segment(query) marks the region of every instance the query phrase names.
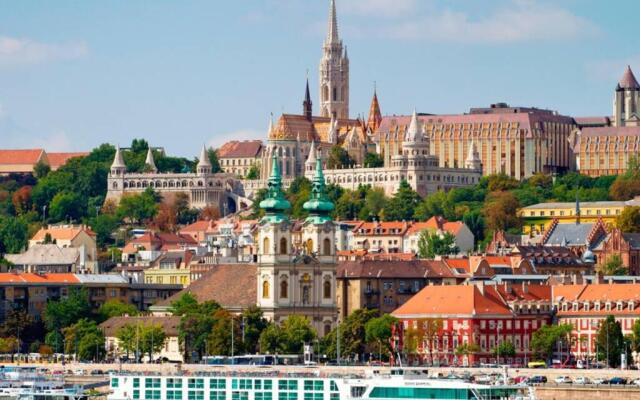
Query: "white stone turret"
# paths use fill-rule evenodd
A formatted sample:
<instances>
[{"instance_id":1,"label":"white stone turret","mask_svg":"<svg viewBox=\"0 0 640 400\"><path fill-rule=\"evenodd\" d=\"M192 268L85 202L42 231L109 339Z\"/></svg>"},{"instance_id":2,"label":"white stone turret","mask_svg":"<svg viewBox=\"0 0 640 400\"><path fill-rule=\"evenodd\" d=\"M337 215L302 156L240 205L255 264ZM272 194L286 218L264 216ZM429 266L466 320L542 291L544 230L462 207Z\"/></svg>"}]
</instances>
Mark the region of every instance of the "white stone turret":
<instances>
[{"instance_id":1,"label":"white stone turret","mask_svg":"<svg viewBox=\"0 0 640 400\"><path fill-rule=\"evenodd\" d=\"M150 148L149 146L148 151L146 156L145 165L147 172L151 172L156 173L158 170L155 164L153 153L151 147Z\"/></svg>"},{"instance_id":2,"label":"white stone turret","mask_svg":"<svg viewBox=\"0 0 640 400\"><path fill-rule=\"evenodd\" d=\"M113 164L112 162L111 169L111 174L114 175L123 175L126 171L126 165L124 162L122 154L118 144L117 144Z\"/></svg>"},{"instance_id":3,"label":"white stone turret","mask_svg":"<svg viewBox=\"0 0 640 400\"><path fill-rule=\"evenodd\" d=\"M305 163L305 172L312 172L316 169L315 168L317 157L317 152L315 144L315 141L312 141L308 157Z\"/></svg>"},{"instance_id":4,"label":"white stone turret","mask_svg":"<svg viewBox=\"0 0 640 400\"><path fill-rule=\"evenodd\" d=\"M472 140L471 144L468 151L468 155L465 161L465 168L480 171L482 170L482 163L474 140Z\"/></svg>"},{"instance_id":5,"label":"white stone turret","mask_svg":"<svg viewBox=\"0 0 640 400\"><path fill-rule=\"evenodd\" d=\"M212 170L212 166L208 156L208 153L205 145L203 145L197 166L197 173L201 175L203 175L210 174Z\"/></svg>"},{"instance_id":6,"label":"white stone turret","mask_svg":"<svg viewBox=\"0 0 640 400\"><path fill-rule=\"evenodd\" d=\"M319 70L320 104L320 114L325 117L334 116L341 119L345 119L349 117L349 61L347 53L338 34L338 27L335 0L331 0L330 4L328 28L327 36L323 45L323 55L321 59Z\"/></svg>"},{"instance_id":7,"label":"white stone turret","mask_svg":"<svg viewBox=\"0 0 640 400\"><path fill-rule=\"evenodd\" d=\"M337 122L336 118L332 114L331 119L329 131L327 137L327 141L333 145L337 144L338 140L338 129Z\"/></svg>"}]
</instances>

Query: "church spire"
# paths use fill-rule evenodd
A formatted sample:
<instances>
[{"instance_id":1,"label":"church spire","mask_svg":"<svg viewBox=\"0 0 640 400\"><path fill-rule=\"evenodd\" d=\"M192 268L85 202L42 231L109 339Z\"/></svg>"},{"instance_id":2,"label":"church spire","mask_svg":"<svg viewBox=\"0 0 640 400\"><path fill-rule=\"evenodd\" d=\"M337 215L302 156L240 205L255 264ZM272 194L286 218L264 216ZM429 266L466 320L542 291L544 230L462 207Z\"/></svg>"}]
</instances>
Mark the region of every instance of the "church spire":
<instances>
[{"instance_id":1,"label":"church spire","mask_svg":"<svg viewBox=\"0 0 640 400\"><path fill-rule=\"evenodd\" d=\"M418 118L416 110L414 109L410 122L405 135L405 142L418 142L420 138L420 127Z\"/></svg>"},{"instance_id":2,"label":"church spire","mask_svg":"<svg viewBox=\"0 0 640 400\"><path fill-rule=\"evenodd\" d=\"M259 203L259 207L265 211L266 215L262 218L261 223L279 223L288 219L285 213L292 206L286 198L282 190L282 177L280 171L280 165L278 161L276 153L274 153L272 157L272 162L271 173L268 179L267 186L267 197Z\"/></svg>"},{"instance_id":3,"label":"church spire","mask_svg":"<svg viewBox=\"0 0 640 400\"><path fill-rule=\"evenodd\" d=\"M330 0L330 11L328 25L328 29L326 41L327 44L339 43L338 27L335 0Z\"/></svg>"},{"instance_id":4,"label":"church spire","mask_svg":"<svg viewBox=\"0 0 640 400\"><path fill-rule=\"evenodd\" d=\"M203 144L201 152L197 166L197 173L200 174L207 174L211 173L212 169L212 165L209 159L208 154L206 147L207 146Z\"/></svg>"},{"instance_id":5,"label":"church spire","mask_svg":"<svg viewBox=\"0 0 640 400\"><path fill-rule=\"evenodd\" d=\"M311 121L312 117L312 103L310 94L309 83L308 77L307 76L305 92L305 97L303 103L303 114L308 121Z\"/></svg>"},{"instance_id":6,"label":"church spire","mask_svg":"<svg viewBox=\"0 0 640 400\"><path fill-rule=\"evenodd\" d=\"M145 166L148 171L156 173L157 172L157 168L155 164L153 153L151 147L149 147L148 150L145 161Z\"/></svg>"},{"instance_id":7,"label":"church spire","mask_svg":"<svg viewBox=\"0 0 640 400\"><path fill-rule=\"evenodd\" d=\"M478 151L475 142L473 138L469 147L467 159L465 161L465 168L470 169L477 170L481 170L482 166Z\"/></svg>"},{"instance_id":8,"label":"church spire","mask_svg":"<svg viewBox=\"0 0 640 400\"><path fill-rule=\"evenodd\" d=\"M121 150L120 149L119 145L116 145L116 150L111 168L112 174L116 174L119 172L124 172L126 169L126 165L124 162Z\"/></svg>"},{"instance_id":9,"label":"church spire","mask_svg":"<svg viewBox=\"0 0 640 400\"><path fill-rule=\"evenodd\" d=\"M376 87L374 82L374 91L369 113L369 115L367 123L367 127L371 129L372 132L376 131L382 121L382 117L378 100Z\"/></svg>"},{"instance_id":10,"label":"church spire","mask_svg":"<svg viewBox=\"0 0 640 400\"><path fill-rule=\"evenodd\" d=\"M322 168L322 161L320 157L317 157L315 161L315 173L312 182L312 189L310 199L303 204L303 208L309 212L309 216L305 221L305 223L321 224L332 220L330 214L336 206L327 198L325 180Z\"/></svg>"}]
</instances>

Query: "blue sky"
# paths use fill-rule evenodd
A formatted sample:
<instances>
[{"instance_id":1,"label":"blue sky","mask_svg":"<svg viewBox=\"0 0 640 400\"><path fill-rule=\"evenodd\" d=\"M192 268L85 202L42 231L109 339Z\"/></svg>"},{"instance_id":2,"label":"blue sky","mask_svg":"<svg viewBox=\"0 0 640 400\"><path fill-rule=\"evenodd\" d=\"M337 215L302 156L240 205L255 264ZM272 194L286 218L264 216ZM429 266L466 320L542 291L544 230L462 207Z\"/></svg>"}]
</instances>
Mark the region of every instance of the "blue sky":
<instances>
[{"instance_id":1,"label":"blue sky","mask_svg":"<svg viewBox=\"0 0 640 400\"><path fill-rule=\"evenodd\" d=\"M104 142L125 144L140 136L176 155L195 156L203 142L218 145L229 139L264 138L270 113L300 113L307 68L317 111L317 70L327 23L328 0L153 1L18 1L0 0L0 148L44 147L50 150L86 150ZM633 0L606 1L584 0L548 1L509 0L457 1L419 0L337 0L340 35L348 48L351 64L351 114L367 113L375 80L383 114L408 114L415 106L420 112L457 113L502 100L514 105L550 108L573 116L606 115L611 112L612 89L628 63L640 73L640 58L634 16L640 14L640 2Z\"/></svg>"}]
</instances>

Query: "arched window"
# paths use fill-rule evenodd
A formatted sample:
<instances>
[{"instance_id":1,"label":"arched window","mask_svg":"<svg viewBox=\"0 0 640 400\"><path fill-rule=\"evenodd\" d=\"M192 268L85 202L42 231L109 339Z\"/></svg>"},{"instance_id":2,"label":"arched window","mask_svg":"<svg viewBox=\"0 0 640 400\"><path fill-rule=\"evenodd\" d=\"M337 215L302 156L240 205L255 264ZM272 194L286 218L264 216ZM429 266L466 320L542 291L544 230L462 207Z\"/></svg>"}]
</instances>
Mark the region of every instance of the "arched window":
<instances>
[{"instance_id":1,"label":"arched window","mask_svg":"<svg viewBox=\"0 0 640 400\"><path fill-rule=\"evenodd\" d=\"M323 287L323 297L326 299L330 299L331 297L331 282L327 280L327 281L324 282Z\"/></svg>"},{"instance_id":2,"label":"arched window","mask_svg":"<svg viewBox=\"0 0 640 400\"><path fill-rule=\"evenodd\" d=\"M331 255L331 241L329 238L325 238L323 242L323 255Z\"/></svg>"},{"instance_id":3,"label":"arched window","mask_svg":"<svg viewBox=\"0 0 640 400\"><path fill-rule=\"evenodd\" d=\"M288 253L287 244L287 239L285 238L281 238L280 243L280 254L286 254Z\"/></svg>"},{"instance_id":4,"label":"arched window","mask_svg":"<svg viewBox=\"0 0 640 400\"><path fill-rule=\"evenodd\" d=\"M270 286L268 281L266 280L264 280L262 286L262 298L269 298L270 294Z\"/></svg>"},{"instance_id":5,"label":"arched window","mask_svg":"<svg viewBox=\"0 0 640 400\"><path fill-rule=\"evenodd\" d=\"M113 182L112 187L114 188L112 189L117 189L118 187L118 186L117 182Z\"/></svg>"},{"instance_id":6,"label":"arched window","mask_svg":"<svg viewBox=\"0 0 640 400\"><path fill-rule=\"evenodd\" d=\"M310 237L309 239L307 239L305 247L306 247L306 251L308 254L312 254L313 252L313 241Z\"/></svg>"},{"instance_id":7,"label":"arched window","mask_svg":"<svg viewBox=\"0 0 640 400\"><path fill-rule=\"evenodd\" d=\"M270 250L269 245L270 247L270 241L268 237L265 237L263 240L263 248L262 250L263 254L269 254Z\"/></svg>"},{"instance_id":8,"label":"arched window","mask_svg":"<svg viewBox=\"0 0 640 400\"><path fill-rule=\"evenodd\" d=\"M282 280L280 284L280 298L285 299L289 298L288 297L288 284L286 280Z\"/></svg>"},{"instance_id":9,"label":"arched window","mask_svg":"<svg viewBox=\"0 0 640 400\"><path fill-rule=\"evenodd\" d=\"M325 336L329 334L331 330L331 325L329 324L325 324L324 327L324 334Z\"/></svg>"}]
</instances>

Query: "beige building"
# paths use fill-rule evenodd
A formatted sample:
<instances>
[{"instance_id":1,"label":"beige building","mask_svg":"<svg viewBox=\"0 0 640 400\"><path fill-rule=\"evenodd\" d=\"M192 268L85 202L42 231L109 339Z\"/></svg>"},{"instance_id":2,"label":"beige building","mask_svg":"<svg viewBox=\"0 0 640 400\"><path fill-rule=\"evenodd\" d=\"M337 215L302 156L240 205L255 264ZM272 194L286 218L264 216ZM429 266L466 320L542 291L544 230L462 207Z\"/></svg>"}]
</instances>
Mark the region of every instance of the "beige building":
<instances>
[{"instance_id":1,"label":"beige building","mask_svg":"<svg viewBox=\"0 0 640 400\"><path fill-rule=\"evenodd\" d=\"M226 143L217 150L218 158L220 165L224 172L242 177L246 176L253 165L260 166L260 161L262 150L262 141L258 140L242 141L238 141L234 140Z\"/></svg>"},{"instance_id":2,"label":"beige building","mask_svg":"<svg viewBox=\"0 0 640 400\"><path fill-rule=\"evenodd\" d=\"M538 172L549 173L567 171L573 164L573 155L567 139L575 126L572 118L560 115L553 111L534 108L510 107L502 102L487 108L472 108L469 113L456 115L440 115L420 114L419 119L430 142L430 155L437 157L437 166L443 168L459 168L464 166L471 147L476 146L484 175L499 173L504 173L519 180L529 177ZM379 153L383 155L385 166L392 165L394 157L402 153L404 137L411 120L411 116L385 116L374 136Z\"/></svg>"},{"instance_id":3,"label":"beige building","mask_svg":"<svg viewBox=\"0 0 640 400\"><path fill-rule=\"evenodd\" d=\"M32 174L35 166L39 163L49 166L51 170L55 171L70 159L76 157L82 157L90 154L86 152L47 153L44 149L22 149L14 150L10 149L6 150L2 149L0 152L0 175L6 175L11 173L24 174Z\"/></svg>"},{"instance_id":4,"label":"beige building","mask_svg":"<svg viewBox=\"0 0 640 400\"><path fill-rule=\"evenodd\" d=\"M97 252L96 235L88 226L82 225L51 225L45 228L41 228L29 241L29 247L39 244L43 244L47 240L51 240L51 242L62 248L74 248L78 250L79 254L79 265L82 270L92 273L98 273L97 268ZM80 272L78 271L65 271L68 272Z\"/></svg>"},{"instance_id":5,"label":"beige building","mask_svg":"<svg viewBox=\"0 0 640 400\"><path fill-rule=\"evenodd\" d=\"M117 358L126 356L127 352L123 349L118 339L118 331L123 327L127 325L136 327L159 326L164 332L166 337L162 349L153 355L153 360L164 360L172 362L183 362L183 355L180 348L178 327L180 323L180 316L121 316L119 317L113 317L101 324L100 327L105 336L105 344L106 352L108 357ZM128 354L130 359L135 359L135 349ZM141 357L148 359L148 354L141 354Z\"/></svg>"},{"instance_id":6,"label":"beige building","mask_svg":"<svg viewBox=\"0 0 640 400\"><path fill-rule=\"evenodd\" d=\"M403 252L417 254L419 250L418 244L421 232L425 230L436 232L441 238L446 233L451 234L455 239L455 244L460 254L465 254L474 250L474 235L466 225L460 221L449 222L442 217L438 217L434 216L425 222L416 222L411 224L404 237Z\"/></svg>"}]
</instances>

